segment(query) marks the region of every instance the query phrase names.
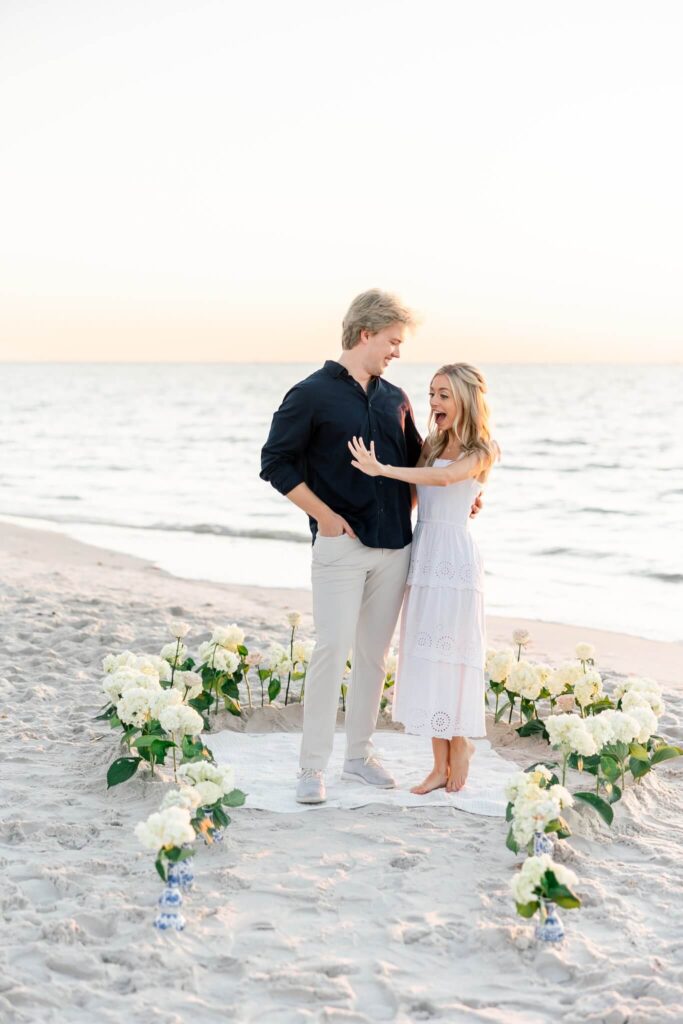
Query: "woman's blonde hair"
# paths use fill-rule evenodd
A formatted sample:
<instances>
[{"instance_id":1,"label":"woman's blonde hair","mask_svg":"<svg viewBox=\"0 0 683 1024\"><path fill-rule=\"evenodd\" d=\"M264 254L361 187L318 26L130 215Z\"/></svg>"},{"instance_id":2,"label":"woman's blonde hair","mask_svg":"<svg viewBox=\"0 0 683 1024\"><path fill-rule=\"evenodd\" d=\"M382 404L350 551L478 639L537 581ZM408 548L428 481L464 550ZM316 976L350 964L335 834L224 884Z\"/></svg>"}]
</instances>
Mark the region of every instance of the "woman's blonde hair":
<instances>
[{"instance_id":1,"label":"woman's blonde hair","mask_svg":"<svg viewBox=\"0 0 683 1024\"><path fill-rule=\"evenodd\" d=\"M430 429L428 438L429 450L427 465L432 465L454 438L460 443L463 457L475 453L479 455L481 462L481 475L487 476L493 464L500 456L500 451L490 432L490 410L484 396L487 390L486 380L479 370L469 363L445 364L435 372L433 379L440 375L447 377L456 406L456 417L452 426L448 431L440 432L432 415L429 425Z\"/></svg>"}]
</instances>

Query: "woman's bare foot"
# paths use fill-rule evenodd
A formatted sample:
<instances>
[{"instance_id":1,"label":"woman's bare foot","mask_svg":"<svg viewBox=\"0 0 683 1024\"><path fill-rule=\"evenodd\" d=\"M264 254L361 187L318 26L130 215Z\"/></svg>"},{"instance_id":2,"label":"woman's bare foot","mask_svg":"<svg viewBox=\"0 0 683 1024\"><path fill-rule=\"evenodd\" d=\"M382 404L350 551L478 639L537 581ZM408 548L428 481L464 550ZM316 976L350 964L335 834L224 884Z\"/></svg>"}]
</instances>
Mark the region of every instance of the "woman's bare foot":
<instances>
[{"instance_id":1,"label":"woman's bare foot","mask_svg":"<svg viewBox=\"0 0 683 1024\"><path fill-rule=\"evenodd\" d=\"M413 794L423 795L439 788L443 788L447 785L448 779L448 769L440 770L435 767L432 770L422 783L410 789Z\"/></svg>"},{"instance_id":2,"label":"woman's bare foot","mask_svg":"<svg viewBox=\"0 0 683 1024\"><path fill-rule=\"evenodd\" d=\"M449 776L446 786L447 792L457 792L464 787L468 776L471 759L475 751L475 746L470 740L463 737L455 737L450 744L449 767Z\"/></svg>"}]
</instances>

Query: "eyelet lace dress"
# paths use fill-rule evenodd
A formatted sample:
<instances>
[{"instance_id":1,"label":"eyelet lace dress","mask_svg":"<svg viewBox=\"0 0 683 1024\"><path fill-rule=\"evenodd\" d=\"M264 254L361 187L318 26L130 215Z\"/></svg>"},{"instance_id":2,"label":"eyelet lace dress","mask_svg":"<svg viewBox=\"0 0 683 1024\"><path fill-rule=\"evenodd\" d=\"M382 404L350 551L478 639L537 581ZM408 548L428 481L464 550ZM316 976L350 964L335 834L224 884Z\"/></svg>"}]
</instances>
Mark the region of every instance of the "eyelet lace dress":
<instances>
[{"instance_id":1,"label":"eyelet lace dress","mask_svg":"<svg viewBox=\"0 0 683 1024\"><path fill-rule=\"evenodd\" d=\"M479 552L470 530L470 508L482 486L477 480L470 479L443 487L418 486L418 512L401 621L399 653L393 710L393 719L402 723L408 733L449 739L454 736L482 737L486 735L484 705L485 626L483 600L483 567ZM447 459L435 461L447 465Z\"/></svg>"}]
</instances>

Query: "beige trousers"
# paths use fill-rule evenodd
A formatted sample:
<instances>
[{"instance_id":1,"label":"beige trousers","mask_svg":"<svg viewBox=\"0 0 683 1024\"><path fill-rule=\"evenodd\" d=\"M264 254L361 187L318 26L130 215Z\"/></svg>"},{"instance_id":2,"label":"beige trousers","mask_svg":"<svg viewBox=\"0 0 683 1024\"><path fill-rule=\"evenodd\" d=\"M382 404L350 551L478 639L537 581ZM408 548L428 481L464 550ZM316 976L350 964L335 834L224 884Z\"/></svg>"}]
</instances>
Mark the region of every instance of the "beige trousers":
<instances>
[{"instance_id":1,"label":"beige trousers","mask_svg":"<svg viewBox=\"0 0 683 1024\"><path fill-rule=\"evenodd\" d=\"M303 732L300 762L301 768L325 769L332 751L341 683L347 658L352 648L352 670L346 707L346 758L368 757L373 749L371 738L376 726L385 673L385 660L401 606L409 564L411 544L399 550L370 548L345 534L332 538L318 535L313 546L312 566L313 616L317 636L316 645L306 679Z\"/></svg>"}]
</instances>

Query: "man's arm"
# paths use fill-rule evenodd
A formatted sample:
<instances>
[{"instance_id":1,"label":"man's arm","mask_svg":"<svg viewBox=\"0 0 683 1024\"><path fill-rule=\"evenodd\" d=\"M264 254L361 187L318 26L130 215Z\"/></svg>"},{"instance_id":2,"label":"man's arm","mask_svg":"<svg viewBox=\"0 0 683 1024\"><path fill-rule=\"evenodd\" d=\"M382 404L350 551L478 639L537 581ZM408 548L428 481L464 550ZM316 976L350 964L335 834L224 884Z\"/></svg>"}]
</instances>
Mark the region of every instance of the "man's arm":
<instances>
[{"instance_id":1,"label":"man's arm","mask_svg":"<svg viewBox=\"0 0 683 1024\"><path fill-rule=\"evenodd\" d=\"M279 409L274 414L268 438L261 452L261 478L269 482L282 494L318 522L321 536L337 536L345 532L352 536L356 536L348 523L325 503L317 497L305 482L301 467L313 434L313 418L310 397L300 385L296 385L286 395Z\"/></svg>"}]
</instances>

